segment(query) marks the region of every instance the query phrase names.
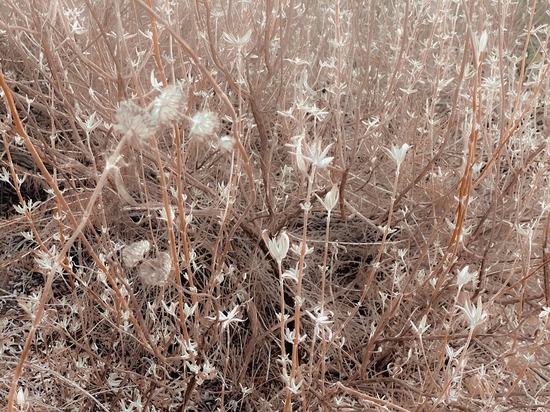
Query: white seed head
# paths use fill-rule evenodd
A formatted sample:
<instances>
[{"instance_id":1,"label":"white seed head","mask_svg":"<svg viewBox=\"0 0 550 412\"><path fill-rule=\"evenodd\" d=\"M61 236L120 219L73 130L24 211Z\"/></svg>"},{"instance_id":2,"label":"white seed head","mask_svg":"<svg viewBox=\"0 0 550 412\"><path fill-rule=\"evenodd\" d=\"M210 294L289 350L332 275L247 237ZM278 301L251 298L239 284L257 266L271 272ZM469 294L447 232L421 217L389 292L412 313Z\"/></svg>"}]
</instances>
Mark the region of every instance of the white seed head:
<instances>
[{"instance_id":1,"label":"white seed head","mask_svg":"<svg viewBox=\"0 0 550 412\"><path fill-rule=\"evenodd\" d=\"M133 243L122 250L122 256L123 262L125 267L132 268L136 266L140 261L144 259L145 255L149 252L150 248L150 242L146 240Z\"/></svg>"},{"instance_id":2,"label":"white seed head","mask_svg":"<svg viewBox=\"0 0 550 412\"><path fill-rule=\"evenodd\" d=\"M232 152L234 148L235 142L234 138L231 136L224 136L220 138L219 143L219 147L220 151L227 153L231 153Z\"/></svg>"},{"instance_id":3,"label":"white seed head","mask_svg":"<svg viewBox=\"0 0 550 412\"><path fill-rule=\"evenodd\" d=\"M155 134L159 127L157 120L146 111L131 101L125 101L120 103L116 116L117 123L114 127L115 131L128 135L139 142L141 140L147 139Z\"/></svg>"},{"instance_id":4,"label":"white seed head","mask_svg":"<svg viewBox=\"0 0 550 412\"><path fill-rule=\"evenodd\" d=\"M172 266L172 260L169 254L165 252L160 252L156 258L143 261L139 267L138 273L143 284L151 286L163 286L168 279Z\"/></svg>"},{"instance_id":5,"label":"white seed head","mask_svg":"<svg viewBox=\"0 0 550 412\"><path fill-rule=\"evenodd\" d=\"M218 126L218 118L214 113L205 111L206 112L199 112L193 117L190 132L193 135L197 137L201 140L205 140L209 136L214 134Z\"/></svg>"},{"instance_id":6,"label":"white seed head","mask_svg":"<svg viewBox=\"0 0 550 412\"><path fill-rule=\"evenodd\" d=\"M172 85L166 87L158 97L153 101L152 117L157 120L160 125L168 125L173 122L178 122L183 118L184 98L181 88Z\"/></svg>"}]
</instances>

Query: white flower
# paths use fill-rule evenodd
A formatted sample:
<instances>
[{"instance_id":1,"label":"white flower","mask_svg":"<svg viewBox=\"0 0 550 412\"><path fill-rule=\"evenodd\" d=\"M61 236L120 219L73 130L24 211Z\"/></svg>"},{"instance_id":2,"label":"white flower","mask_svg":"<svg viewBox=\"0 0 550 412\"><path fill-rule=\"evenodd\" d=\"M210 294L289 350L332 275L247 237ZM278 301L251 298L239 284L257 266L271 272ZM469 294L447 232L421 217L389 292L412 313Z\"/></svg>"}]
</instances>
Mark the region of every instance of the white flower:
<instances>
[{"instance_id":1,"label":"white flower","mask_svg":"<svg viewBox=\"0 0 550 412\"><path fill-rule=\"evenodd\" d=\"M427 323L427 317L428 316L424 315L421 320L418 326L414 325L414 324L411 319L410 323L412 327L416 334L417 334L421 337L429 328L431 325Z\"/></svg>"},{"instance_id":2,"label":"white flower","mask_svg":"<svg viewBox=\"0 0 550 412\"><path fill-rule=\"evenodd\" d=\"M446 347L446 352L450 360L457 358L460 354L464 348L465 347L462 347L456 350L451 347L451 346L447 344Z\"/></svg>"},{"instance_id":3,"label":"white flower","mask_svg":"<svg viewBox=\"0 0 550 412\"><path fill-rule=\"evenodd\" d=\"M102 120L98 118L96 121L96 112L93 113L93 114L89 116L85 123L79 119L81 118L77 118L81 126L87 134L88 133L89 133L96 129L102 122Z\"/></svg>"},{"instance_id":4,"label":"white flower","mask_svg":"<svg viewBox=\"0 0 550 412\"><path fill-rule=\"evenodd\" d=\"M43 250L37 250L35 260L39 268L48 271L55 267L57 273L62 273L62 268L56 263L56 259L58 256L55 245L53 245L51 249L47 252Z\"/></svg>"},{"instance_id":5,"label":"white flower","mask_svg":"<svg viewBox=\"0 0 550 412\"><path fill-rule=\"evenodd\" d=\"M296 244L292 245L291 250L294 253L298 256L300 256L302 252L303 244L303 243L301 240L300 242L297 246ZM314 252L314 247L309 247L306 243L305 250L305 255L308 255Z\"/></svg>"},{"instance_id":6,"label":"white flower","mask_svg":"<svg viewBox=\"0 0 550 412\"><path fill-rule=\"evenodd\" d=\"M262 236L272 256L277 262L280 266L283 260L286 256L288 252L290 245L289 237L284 231L280 233L278 237L276 238L269 239L266 230L262 231Z\"/></svg>"},{"instance_id":7,"label":"white flower","mask_svg":"<svg viewBox=\"0 0 550 412\"><path fill-rule=\"evenodd\" d=\"M469 267L467 264L459 273L457 277L457 282L459 289L462 289L462 287L471 281L475 283L477 282L477 278L478 272L474 272L470 273L468 272Z\"/></svg>"},{"instance_id":8,"label":"white flower","mask_svg":"<svg viewBox=\"0 0 550 412\"><path fill-rule=\"evenodd\" d=\"M293 343L296 336L295 330L291 330L290 328L286 328L285 331L285 340L289 342L289 343ZM300 343L305 341L307 339L307 335L302 335L300 336L299 336L298 340Z\"/></svg>"},{"instance_id":9,"label":"white flower","mask_svg":"<svg viewBox=\"0 0 550 412\"><path fill-rule=\"evenodd\" d=\"M287 384L288 389L294 394L296 395L300 393L300 388L302 384L303 381L301 379L297 384L295 378L291 378L283 375L282 377L283 379Z\"/></svg>"},{"instance_id":10,"label":"white flower","mask_svg":"<svg viewBox=\"0 0 550 412\"><path fill-rule=\"evenodd\" d=\"M387 149L385 149L392 159L393 159L399 168L401 164L402 164L405 158L407 152L410 147L409 145L405 143L400 149L397 149L397 147L393 145L391 150Z\"/></svg>"},{"instance_id":11,"label":"white flower","mask_svg":"<svg viewBox=\"0 0 550 412\"><path fill-rule=\"evenodd\" d=\"M252 32L252 29L249 29L242 37L238 38L232 34L231 34L224 32L223 35L224 40L230 44L232 46L236 48L240 51L250 40Z\"/></svg>"},{"instance_id":12,"label":"white flower","mask_svg":"<svg viewBox=\"0 0 550 412\"><path fill-rule=\"evenodd\" d=\"M227 327L232 323L240 322L244 322L244 320L242 319L237 318L238 314L238 305L231 310L231 311L226 314L220 311L218 316L223 330ZM207 318L212 320L216 320L216 318L208 317Z\"/></svg>"},{"instance_id":13,"label":"white flower","mask_svg":"<svg viewBox=\"0 0 550 412\"><path fill-rule=\"evenodd\" d=\"M331 190L325 195L325 199L324 201L316 195L318 199L326 210L329 212L336 206L339 198L339 188L337 184L334 184Z\"/></svg>"},{"instance_id":14,"label":"white flower","mask_svg":"<svg viewBox=\"0 0 550 412\"><path fill-rule=\"evenodd\" d=\"M285 279L289 279L297 283L298 283L298 272L296 268L289 268L282 274L282 278Z\"/></svg>"},{"instance_id":15,"label":"white flower","mask_svg":"<svg viewBox=\"0 0 550 412\"><path fill-rule=\"evenodd\" d=\"M487 314L483 310L481 296L478 297L477 307L473 304L467 299L464 305L464 307L460 307L463 311L465 313L466 317L469 322L472 329L486 320Z\"/></svg>"},{"instance_id":16,"label":"white flower","mask_svg":"<svg viewBox=\"0 0 550 412\"><path fill-rule=\"evenodd\" d=\"M309 155L303 157L310 162L315 166L322 169L327 167L332 161L335 157L327 157L328 152L332 146L332 143L327 146L321 151L321 143L323 143L319 140L311 146L307 145L306 144L306 148Z\"/></svg>"},{"instance_id":17,"label":"white flower","mask_svg":"<svg viewBox=\"0 0 550 412\"><path fill-rule=\"evenodd\" d=\"M333 334L330 326L333 322L332 317L333 319L334 313L319 306L314 308L313 313L306 311L306 312L315 323L315 327L316 335L320 337L319 332L323 331L327 332L329 342L332 338Z\"/></svg>"},{"instance_id":18,"label":"white flower","mask_svg":"<svg viewBox=\"0 0 550 412\"><path fill-rule=\"evenodd\" d=\"M5 181L3 182L9 183L10 181L10 172L4 167L2 167L2 172L0 172L0 181Z\"/></svg>"},{"instance_id":19,"label":"white flower","mask_svg":"<svg viewBox=\"0 0 550 412\"><path fill-rule=\"evenodd\" d=\"M332 311L329 311L320 307L321 306L318 306L314 308L313 313L306 311L307 313L311 318L318 325L328 325L333 323L332 319L333 315L334 315Z\"/></svg>"},{"instance_id":20,"label":"white flower","mask_svg":"<svg viewBox=\"0 0 550 412\"><path fill-rule=\"evenodd\" d=\"M293 144L287 144L287 146L295 148L295 152L290 152L290 153L295 155L298 168L301 172L305 173L307 172L307 168L302 151L302 142L305 137L304 135L299 135L292 138L297 141Z\"/></svg>"},{"instance_id":21,"label":"white flower","mask_svg":"<svg viewBox=\"0 0 550 412\"><path fill-rule=\"evenodd\" d=\"M323 149L321 147L322 142L319 140L312 144L306 144L302 148L302 144L305 137L303 134L298 136L294 137L295 143L291 144L287 144L287 146L295 149L295 151L290 153L295 155L299 170L303 172L307 172L307 167L304 160L306 160L314 166L323 169L327 167L335 157L326 157L333 144L330 144Z\"/></svg>"},{"instance_id":22,"label":"white flower","mask_svg":"<svg viewBox=\"0 0 550 412\"><path fill-rule=\"evenodd\" d=\"M309 116L313 116L314 117L316 121L322 121L329 112L323 110L319 108L314 104L313 106L309 106L300 104L297 104L297 109L307 113Z\"/></svg>"},{"instance_id":23,"label":"white flower","mask_svg":"<svg viewBox=\"0 0 550 412\"><path fill-rule=\"evenodd\" d=\"M19 388L16 395L16 402L19 406L24 407L27 402L28 395L28 391L27 387L24 391L22 388Z\"/></svg>"},{"instance_id":24,"label":"white flower","mask_svg":"<svg viewBox=\"0 0 550 412\"><path fill-rule=\"evenodd\" d=\"M487 31L484 31L477 42L478 53L484 52L486 48L488 38L488 34Z\"/></svg>"},{"instance_id":25,"label":"white flower","mask_svg":"<svg viewBox=\"0 0 550 412\"><path fill-rule=\"evenodd\" d=\"M540 314L539 312L539 317L542 318L547 319L550 313L550 308L548 307L543 307L543 308Z\"/></svg>"},{"instance_id":26,"label":"white flower","mask_svg":"<svg viewBox=\"0 0 550 412\"><path fill-rule=\"evenodd\" d=\"M219 143L219 147L220 151L227 153L231 153L232 152L234 148L235 142L234 138L231 136L224 136L220 138Z\"/></svg>"}]
</instances>

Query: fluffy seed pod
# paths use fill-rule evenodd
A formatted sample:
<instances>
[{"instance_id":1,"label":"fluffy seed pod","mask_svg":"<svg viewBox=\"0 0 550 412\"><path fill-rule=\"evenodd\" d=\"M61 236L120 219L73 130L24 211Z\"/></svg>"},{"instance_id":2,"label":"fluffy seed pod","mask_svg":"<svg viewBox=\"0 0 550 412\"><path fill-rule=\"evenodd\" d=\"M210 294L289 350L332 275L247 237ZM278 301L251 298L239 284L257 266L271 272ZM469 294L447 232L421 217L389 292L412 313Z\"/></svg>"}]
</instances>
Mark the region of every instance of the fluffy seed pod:
<instances>
[{"instance_id":1,"label":"fluffy seed pod","mask_svg":"<svg viewBox=\"0 0 550 412\"><path fill-rule=\"evenodd\" d=\"M140 261L144 259L145 255L149 252L150 248L150 242L146 240L133 243L122 250L122 258L124 266L128 268L132 268L136 266Z\"/></svg>"},{"instance_id":2,"label":"fluffy seed pod","mask_svg":"<svg viewBox=\"0 0 550 412\"><path fill-rule=\"evenodd\" d=\"M153 118L157 120L160 125L168 125L175 121L179 121L183 118L184 106L184 96L180 87L173 86L168 86L162 91L161 95L156 98L153 104L152 114Z\"/></svg>"},{"instance_id":3,"label":"fluffy seed pod","mask_svg":"<svg viewBox=\"0 0 550 412\"><path fill-rule=\"evenodd\" d=\"M140 147L143 141L148 139L156 133L159 128L158 120L146 111L131 101L124 101L120 103L116 116L117 123L114 127L115 131L125 135L128 135L133 146Z\"/></svg>"},{"instance_id":4,"label":"fluffy seed pod","mask_svg":"<svg viewBox=\"0 0 550 412\"><path fill-rule=\"evenodd\" d=\"M190 130L191 135L195 136L198 140L202 141L206 141L208 137L209 137L215 134L219 124L217 116L211 112L206 111L198 113L193 117Z\"/></svg>"},{"instance_id":5,"label":"fluffy seed pod","mask_svg":"<svg viewBox=\"0 0 550 412\"><path fill-rule=\"evenodd\" d=\"M148 259L142 262L138 269L138 272L141 280L144 285L153 286L163 286L168 279L172 266L172 260L169 254L165 252L159 252L157 258L152 259Z\"/></svg>"}]
</instances>

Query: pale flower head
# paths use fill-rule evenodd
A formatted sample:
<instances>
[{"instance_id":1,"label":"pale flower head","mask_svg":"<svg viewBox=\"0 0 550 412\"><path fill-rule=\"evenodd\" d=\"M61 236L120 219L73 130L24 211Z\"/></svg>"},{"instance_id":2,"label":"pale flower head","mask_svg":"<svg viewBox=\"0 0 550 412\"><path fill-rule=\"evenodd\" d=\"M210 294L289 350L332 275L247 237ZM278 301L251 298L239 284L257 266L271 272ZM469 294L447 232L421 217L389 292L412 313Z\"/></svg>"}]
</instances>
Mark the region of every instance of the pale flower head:
<instances>
[{"instance_id":1,"label":"pale flower head","mask_svg":"<svg viewBox=\"0 0 550 412\"><path fill-rule=\"evenodd\" d=\"M477 281L478 272L469 272L469 267L467 264L458 274L457 278L457 282L459 289L463 289L461 288L467 284L467 283L472 282L476 285Z\"/></svg>"},{"instance_id":2,"label":"pale flower head","mask_svg":"<svg viewBox=\"0 0 550 412\"><path fill-rule=\"evenodd\" d=\"M170 255L165 252L159 252L157 258L144 260L138 268L138 273L144 285L155 286L163 286L168 279L172 266L172 260Z\"/></svg>"},{"instance_id":3,"label":"pale flower head","mask_svg":"<svg viewBox=\"0 0 550 412\"><path fill-rule=\"evenodd\" d=\"M402 147L398 149L395 145L392 145L391 151L390 149L385 149L386 151L395 162L399 168L401 164L402 164L405 158L407 152L410 147L406 142Z\"/></svg>"},{"instance_id":4,"label":"pale flower head","mask_svg":"<svg viewBox=\"0 0 550 412\"><path fill-rule=\"evenodd\" d=\"M225 153L230 153L233 151L235 144L235 139L231 136L227 135L220 138L218 145L218 146L220 150L221 151Z\"/></svg>"},{"instance_id":5,"label":"pale flower head","mask_svg":"<svg viewBox=\"0 0 550 412\"><path fill-rule=\"evenodd\" d=\"M301 135L293 137L295 143L285 145L295 149L295 152L289 152L295 155L298 168L301 172L306 173L307 171L307 166L304 157L302 149L302 142L305 137L304 135Z\"/></svg>"},{"instance_id":6,"label":"pale flower head","mask_svg":"<svg viewBox=\"0 0 550 412\"><path fill-rule=\"evenodd\" d=\"M249 42L251 37L252 31L252 29L249 29L243 36L239 37L236 36L230 33L228 33L224 32L222 38L233 47L237 48L239 51L246 46Z\"/></svg>"},{"instance_id":7,"label":"pale flower head","mask_svg":"<svg viewBox=\"0 0 550 412\"><path fill-rule=\"evenodd\" d=\"M469 299L466 300L463 307L459 307L464 313L465 317L468 321L471 329L473 329L480 324L482 324L487 318L487 313L483 309L482 301L480 296L478 296L477 306L471 303Z\"/></svg>"},{"instance_id":8,"label":"pale flower head","mask_svg":"<svg viewBox=\"0 0 550 412\"><path fill-rule=\"evenodd\" d=\"M320 169L326 169L335 157L326 156L333 144L332 143L323 148L321 140L311 143L304 143L305 137L304 135L294 136L295 143L285 145L292 148L296 151L290 153L295 155L299 171L306 173L308 169L306 162Z\"/></svg>"},{"instance_id":9,"label":"pale flower head","mask_svg":"<svg viewBox=\"0 0 550 412\"><path fill-rule=\"evenodd\" d=\"M24 388L19 388L17 392L15 400L16 400L16 402L22 409L23 410L27 409L28 405L27 398L28 400L29 395L28 388L22 389Z\"/></svg>"},{"instance_id":10,"label":"pale flower head","mask_svg":"<svg viewBox=\"0 0 550 412\"><path fill-rule=\"evenodd\" d=\"M205 111L203 112L199 112L195 115L191 121L192 122L190 130L190 133L198 138L203 141L209 136L214 135L218 126L218 119L216 115L211 112Z\"/></svg>"},{"instance_id":11,"label":"pale flower head","mask_svg":"<svg viewBox=\"0 0 550 412\"><path fill-rule=\"evenodd\" d=\"M239 308L240 307L236 306L231 311L226 314L221 311L220 311L218 315L220 323L223 331L225 329L232 323L244 322L244 319L236 318L239 314ZM213 320L217 320L216 318L208 317L206 318Z\"/></svg>"},{"instance_id":12,"label":"pale flower head","mask_svg":"<svg viewBox=\"0 0 550 412\"><path fill-rule=\"evenodd\" d=\"M125 247L122 251L122 259L125 267L132 268L136 266L139 262L143 260L150 249L150 242L146 240L135 242Z\"/></svg>"},{"instance_id":13,"label":"pale flower head","mask_svg":"<svg viewBox=\"0 0 550 412\"><path fill-rule=\"evenodd\" d=\"M321 169L327 168L334 158L327 156L328 153L333 144L334 143L328 144L323 150L322 146L322 142L318 139L316 142L310 145L306 145L307 155L303 157L313 165Z\"/></svg>"},{"instance_id":14,"label":"pale flower head","mask_svg":"<svg viewBox=\"0 0 550 412\"><path fill-rule=\"evenodd\" d=\"M316 195L318 199L326 210L329 212L336 206L339 199L339 186L335 183L332 188L325 196L324 202L319 196Z\"/></svg>"},{"instance_id":15,"label":"pale flower head","mask_svg":"<svg viewBox=\"0 0 550 412\"><path fill-rule=\"evenodd\" d=\"M157 120L160 125L167 125L173 122L178 122L183 118L184 102L184 96L180 87L172 85L165 88L152 104L152 117Z\"/></svg>"},{"instance_id":16,"label":"pale flower head","mask_svg":"<svg viewBox=\"0 0 550 412\"><path fill-rule=\"evenodd\" d=\"M282 232L275 238L268 239L267 231L264 230L262 234L264 241L268 247L270 253L280 266L282 261L286 256L288 252L290 245L290 241L288 236L285 231Z\"/></svg>"},{"instance_id":17,"label":"pale flower head","mask_svg":"<svg viewBox=\"0 0 550 412\"><path fill-rule=\"evenodd\" d=\"M139 144L143 140L151 138L157 131L159 127L158 121L149 113L131 101L124 101L120 103L116 116L117 123L114 127L114 130L122 134L126 135Z\"/></svg>"}]
</instances>

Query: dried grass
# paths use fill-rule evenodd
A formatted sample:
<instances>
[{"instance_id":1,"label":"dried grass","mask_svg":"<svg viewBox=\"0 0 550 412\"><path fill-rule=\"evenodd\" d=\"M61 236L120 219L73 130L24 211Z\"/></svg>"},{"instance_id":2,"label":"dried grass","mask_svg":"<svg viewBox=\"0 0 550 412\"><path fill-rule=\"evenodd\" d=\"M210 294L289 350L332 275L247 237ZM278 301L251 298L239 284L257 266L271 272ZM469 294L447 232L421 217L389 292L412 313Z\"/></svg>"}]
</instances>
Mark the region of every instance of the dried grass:
<instances>
[{"instance_id":1,"label":"dried grass","mask_svg":"<svg viewBox=\"0 0 550 412\"><path fill-rule=\"evenodd\" d=\"M549 6L544 2L404 1L237 1L157 2L152 6L142 1L6 1L0 5L0 82L4 104L0 105L0 408L9 410L221 411L496 411L549 409L548 328L550 305L548 186L548 42Z\"/></svg>"}]
</instances>

